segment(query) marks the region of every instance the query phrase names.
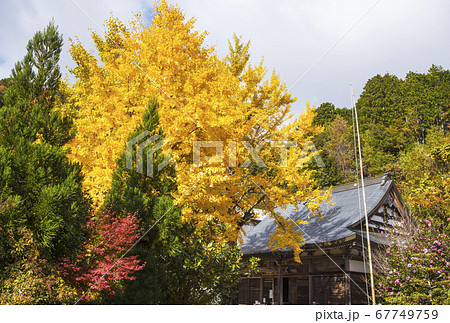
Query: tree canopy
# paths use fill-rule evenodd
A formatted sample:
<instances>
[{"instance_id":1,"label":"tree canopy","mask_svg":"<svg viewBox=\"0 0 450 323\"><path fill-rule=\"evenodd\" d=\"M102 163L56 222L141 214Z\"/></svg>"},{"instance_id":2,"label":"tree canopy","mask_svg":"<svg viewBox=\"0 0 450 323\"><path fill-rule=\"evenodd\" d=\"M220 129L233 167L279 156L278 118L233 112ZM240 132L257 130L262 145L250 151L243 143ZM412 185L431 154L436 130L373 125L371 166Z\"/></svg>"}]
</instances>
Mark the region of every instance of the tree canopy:
<instances>
[{"instance_id":1,"label":"tree canopy","mask_svg":"<svg viewBox=\"0 0 450 323\"><path fill-rule=\"evenodd\" d=\"M114 18L107 20L105 35L92 34L98 56L88 52L79 41L72 42L70 51L77 66L71 71L77 79L72 88L73 99L79 107L76 113L77 134L69 144L72 160L82 163L85 176L84 186L89 192L97 207L101 207L111 186L115 163L122 151L124 143L143 116L148 98L153 96L159 103L160 125L170 142L164 145L165 150L171 149L171 162L175 166L177 187L173 193L174 203L180 207L183 221L192 221L200 227L213 220L226 226L222 239L226 241L236 241L242 234L242 225L253 217L255 206L265 208L279 226L275 239L281 245L293 246L298 254L302 237L297 225L274 213L275 208L293 204L306 203L314 211L325 196L324 192L314 188L310 170L299 171L298 162L305 146L322 128L312 125L314 113L310 108L297 119L287 124L292 98L280 76L274 72L269 76L262 62L254 67L248 63L248 44L244 46L236 36L227 60L220 59L213 48L204 44L206 34L193 30L195 19L186 19L179 8L162 1L155 5L155 15L150 26L146 27L139 15L127 25ZM248 154L258 148L265 169L255 172ZM221 155L208 159L200 156L195 160L195 154L210 156L215 152L214 147L198 148L206 143L220 146ZM289 143L289 156L282 162L283 152Z\"/></svg>"},{"instance_id":2,"label":"tree canopy","mask_svg":"<svg viewBox=\"0 0 450 323\"><path fill-rule=\"evenodd\" d=\"M250 42L235 34L229 42L229 54L221 58L213 47L206 44L207 33L195 30L195 18L187 18L179 7L158 0L150 26L137 14L128 24L112 17L105 22L105 32L91 34L95 47L91 52L77 39L70 40L70 53L75 65L71 72L75 79L73 84L62 81L58 64L63 44L62 36L53 22L33 36L26 46L26 56L14 66L9 78L0 80L0 304L67 304L80 302L96 304L230 304L235 297L240 276L248 269L250 274L257 268L258 258L248 259L247 267L241 263L239 244L245 234L245 224L257 218L260 209L278 226L268 242L273 250L293 247L295 260L299 262L304 239L301 227L308 223L283 217L280 211L289 205L306 205L317 217L319 204L330 197L331 186L357 180L353 113L351 109L335 107L332 102L325 102L316 109L309 106L296 118L292 118L291 105L295 100L277 71L269 72L263 61L255 65L250 63ZM410 72L403 78L391 74L377 75L368 80L356 104L359 114L365 177L391 172L412 214L419 221L406 230L402 227L385 234L392 244L380 253L378 268L390 274L378 277L377 286L381 301L385 303L448 303L448 249L444 241L449 234L450 190L449 139L450 71L434 64L426 73ZM325 166L312 162L317 152L311 149L311 141L317 147Z\"/></svg>"}]
</instances>

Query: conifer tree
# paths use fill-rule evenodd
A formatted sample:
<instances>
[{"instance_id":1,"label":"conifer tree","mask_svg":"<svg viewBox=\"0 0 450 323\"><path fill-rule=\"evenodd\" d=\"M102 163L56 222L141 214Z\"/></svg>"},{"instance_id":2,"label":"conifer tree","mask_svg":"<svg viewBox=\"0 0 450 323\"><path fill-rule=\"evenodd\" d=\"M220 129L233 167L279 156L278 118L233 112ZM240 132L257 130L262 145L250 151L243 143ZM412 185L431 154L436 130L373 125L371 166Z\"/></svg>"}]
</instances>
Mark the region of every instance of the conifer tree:
<instances>
[{"instance_id":1,"label":"conifer tree","mask_svg":"<svg viewBox=\"0 0 450 323\"><path fill-rule=\"evenodd\" d=\"M182 222L180 209L174 205L172 194L176 186L176 177L174 165L170 164L158 171L159 166L166 158L165 153L161 149L154 155L154 176L148 176L146 171L147 159L142 160L142 173L136 172L136 152L133 151L133 169L127 168L125 152L119 159L113 177L111 190L106 200L106 205L111 205L117 212L137 212L140 218L143 231L154 226L136 247L140 259L146 261L146 267L136 275L138 279L130 282L121 297L109 300L113 302L126 303L167 304L230 303L234 295L239 277L239 250L235 244L214 241L217 231L224 229L213 223L207 223L200 231L194 224ZM164 139L164 133L159 124L158 105L152 98L147 105L143 120L128 139L132 140L145 131L149 133L138 144L155 135L160 135L159 140ZM143 156L147 156L148 149L152 149L158 140L144 149Z\"/></svg>"},{"instance_id":2,"label":"conifer tree","mask_svg":"<svg viewBox=\"0 0 450 323\"><path fill-rule=\"evenodd\" d=\"M5 78L0 80L0 109L3 105L3 97L7 90L10 85L11 81L11 79L9 78Z\"/></svg>"},{"instance_id":3,"label":"conifer tree","mask_svg":"<svg viewBox=\"0 0 450 323\"><path fill-rule=\"evenodd\" d=\"M0 214L0 226L3 232L8 232L19 238L21 228L26 228L31 234L38 256L52 261L60 257L73 255L83 238L81 227L86 222L89 211L89 202L84 195L81 183L82 179L81 168L78 164L70 162L66 157L66 152L63 147L74 135L71 118L62 115L55 105L59 94L60 72L58 63L63 41L54 23L50 22L43 32L37 32L27 45L27 53L22 61L16 64L11 75L12 83L4 97L4 106L0 112L0 200L10 205ZM15 260L8 256L1 259L2 268ZM6 255L10 254L5 246Z\"/></svg>"}]
</instances>

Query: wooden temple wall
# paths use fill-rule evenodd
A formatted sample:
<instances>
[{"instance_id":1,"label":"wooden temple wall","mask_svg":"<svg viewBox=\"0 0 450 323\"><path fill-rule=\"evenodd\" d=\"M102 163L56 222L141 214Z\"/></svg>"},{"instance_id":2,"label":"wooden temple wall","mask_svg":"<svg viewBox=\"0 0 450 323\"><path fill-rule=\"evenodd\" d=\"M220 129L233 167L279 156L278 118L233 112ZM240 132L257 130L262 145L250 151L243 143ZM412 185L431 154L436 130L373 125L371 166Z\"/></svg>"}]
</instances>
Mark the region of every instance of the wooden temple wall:
<instances>
[{"instance_id":1,"label":"wooden temple wall","mask_svg":"<svg viewBox=\"0 0 450 323\"><path fill-rule=\"evenodd\" d=\"M330 252L329 257L310 254L310 257L304 257L301 264L295 262L291 257L283 258L271 257L261 260L258 275L254 277L243 277L239 285L239 304L297 304L302 305L313 304L326 305L331 304L335 305L354 304L367 304L366 290L364 274L350 271L351 267L349 263L351 258L358 255L353 252L347 252L344 257L345 250L336 249Z\"/></svg>"}]
</instances>

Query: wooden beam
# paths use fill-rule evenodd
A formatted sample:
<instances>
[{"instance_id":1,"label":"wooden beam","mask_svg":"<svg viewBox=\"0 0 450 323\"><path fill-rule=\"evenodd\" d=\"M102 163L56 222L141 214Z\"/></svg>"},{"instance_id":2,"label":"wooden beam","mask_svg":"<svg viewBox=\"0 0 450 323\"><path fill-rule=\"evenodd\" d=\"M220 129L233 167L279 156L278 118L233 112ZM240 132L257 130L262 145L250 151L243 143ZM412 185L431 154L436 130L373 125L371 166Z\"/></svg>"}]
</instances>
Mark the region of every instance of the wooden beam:
<instances>
[{"instance_id":1,"label":"wooden beam","mask_svg":"<svg viewBox=\"0 0 450 323\"><path fill-rule=\"evenodd\" d=\"M279 305L283 305L283 282L282 267L280 264L278 267L278 303Z\"/></svg>"}]
</instances>

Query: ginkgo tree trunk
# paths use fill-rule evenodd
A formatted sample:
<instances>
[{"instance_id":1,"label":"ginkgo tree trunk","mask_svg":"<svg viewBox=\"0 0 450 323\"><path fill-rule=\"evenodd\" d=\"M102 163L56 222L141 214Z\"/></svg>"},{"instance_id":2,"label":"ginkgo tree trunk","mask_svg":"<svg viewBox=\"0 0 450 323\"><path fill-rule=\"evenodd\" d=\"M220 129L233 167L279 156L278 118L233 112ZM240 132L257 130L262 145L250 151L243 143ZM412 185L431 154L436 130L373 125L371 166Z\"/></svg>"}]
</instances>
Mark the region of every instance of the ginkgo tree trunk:
<instances>
[{"instance_id":1,"label":"ginkgo tree trunk","mask_svg":"<svg viewBox=\"0 0 450 323\"><path fill-rule=\"evenodd\" d=\"M177 189L173 194L185 220L195 220L200 226L213 219L229 227L223 239L235 241L242 235L242 225L253 217L255 207L265 209L280 226L273 238L274 247L292 246L298 255L303 238L296 224L275 212L275 207L304 203L314 212L327 193L315 189L310 171L298 167L309 159L304 153L306 145L322 128L312 125L314 110L310 109L289 123L291 104L294 100L278 74L268 75L263 63L253 66L248 63L248 46L235 47L236 54L228 59L221 59L213 47L205 44L206 32L200 33L194 29L195 18L186 19L180 8L161 1L156 3L151 26L146 26L139 15L127 25L115 18L106 21L104 35L92 33L96 52L88 52L78 40L72 42L70 52L77 66L71 70L76 79L72 87L72 98L78 106L76 118L77 135L70 145L72 159L82 163L85 180L84 184L97 207L101 206L110 187L116 160L125 147L127 138L142 118L146 102L151 96L159 102L160 124L169 140L163 149L171 151L171 163L175 164ZM240 68L230 68L232 59L242 59L241 51L246 51Z\"/></svg>"}]
</instances>

